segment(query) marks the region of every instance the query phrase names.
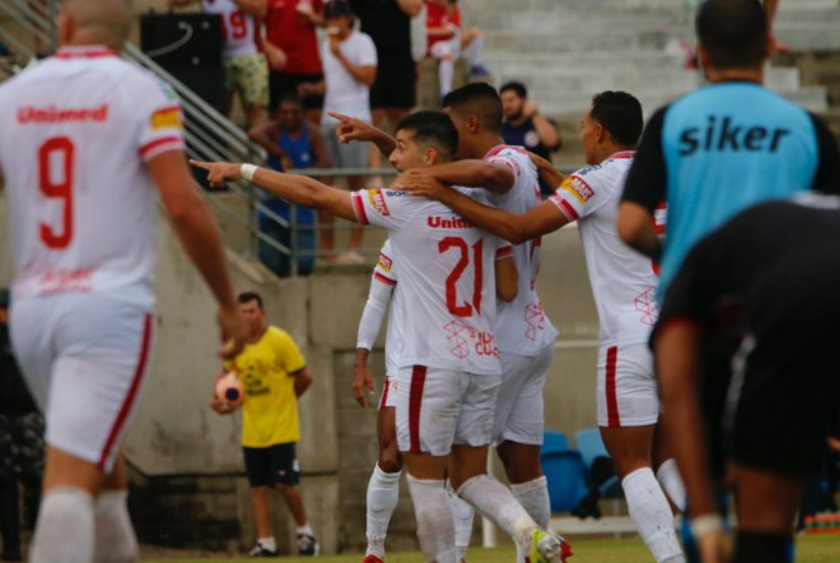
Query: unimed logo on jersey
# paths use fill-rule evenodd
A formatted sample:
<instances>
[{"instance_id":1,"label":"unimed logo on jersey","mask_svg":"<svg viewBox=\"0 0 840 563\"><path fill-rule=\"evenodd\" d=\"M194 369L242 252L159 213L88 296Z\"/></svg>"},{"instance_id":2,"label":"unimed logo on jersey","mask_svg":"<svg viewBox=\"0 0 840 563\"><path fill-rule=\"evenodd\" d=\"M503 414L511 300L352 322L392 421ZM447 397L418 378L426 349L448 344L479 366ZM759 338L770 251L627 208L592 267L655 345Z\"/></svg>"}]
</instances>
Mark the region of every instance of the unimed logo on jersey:
<instances>
[{"instance_id":1,"label":"unimed logo on jersey","mask_svg":"<svg viewBox=\"0 0 840 563\"><path fill-rule=\"evenodd\" d=\"M58 108L53 105L46 108L37 108L29 106L18 109L17 120L20 124L34 123L86 122L103 122L107 120L109 108L108 104L104 104L96 108Z\"/></svg>"},{"instance_id":2,"label":"unimed logo on jersey","mask_svg":"<svg viewBox=\"0 0 840 563\"><path fill-rule=\"evenodd\" d=\"M370 203L377 213L383 216L389 216L390 212L387 205L385 194L383 194L381 189L373 189L368 191L367 195Z\"/></svg>"},{"instance_id":3,"label":"unimed logo on jersey","mask_svg":"<svg viewBox=\"0 0 840 563\"><path fill-rule=\"evenodd\" d=\"M577 176L571 176L565 180L561 186L561 188L572 194L581 204L585 204L594 194L594 192L583 179Z\"/></svg>"}]
</instances>

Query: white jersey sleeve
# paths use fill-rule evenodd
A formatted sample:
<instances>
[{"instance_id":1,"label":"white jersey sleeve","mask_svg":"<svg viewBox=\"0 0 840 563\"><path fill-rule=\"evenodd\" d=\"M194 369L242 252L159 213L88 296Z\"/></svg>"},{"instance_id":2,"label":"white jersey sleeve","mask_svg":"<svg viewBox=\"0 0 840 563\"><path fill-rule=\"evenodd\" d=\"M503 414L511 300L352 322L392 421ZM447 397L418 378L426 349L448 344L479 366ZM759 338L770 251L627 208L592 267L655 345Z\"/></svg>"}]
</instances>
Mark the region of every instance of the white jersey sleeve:
<instances>
[{"instance_id":1,"label":"white jersey sleeve","mask_svg":"<svg viewBox=\"0 0 840 563\"><path fill-rule=\"evenodd\" d=\"M392 271L393 263L390 253L389 243L387 239L380 252L379 259L373 271L369 295L359 325L357 341L357 348L372 349L380 330L385 311L388 306L393 290L397 283Z\"/></svg>"},{"instance_id":2,"label":"white jersey sleeve","mask_svg":"<svg viewBox=\"0 0 840 563\"><path fill-rule=\"evenodd\" d=\"M139 153L143 161L147 162L159 155L171 150L184 150L184 130L182 110L177 96L171 86L158 80L158 89L152 90L144 98L137 101L139 115L148 117L138 121L136 133Z\"/></svg>"},{"instance_id":3,"label":"white jersey sleeve","mask_svg":"<svg viewBox=\"0 0 840 563\"><path fill-rule=\"evenodd\" d=\"M593 213L613 196L611 191L595 189L586 175L597 167L580 170L567 177L549 199L570 221L575 221Z\"/></svg>"},{"instance_id":4,"label":"white jersey sleeve","mask_svg":"<svg viewBox=\"0 0 840 563\"><path fill-rule=\"evenodd\" d=\"M351 194L353 207L360 224L377 226L392 230L401 228L417 213L418 207L409 203L410 195L405 192L383 189L358 190Z\"/></svg>"}]
</instances>

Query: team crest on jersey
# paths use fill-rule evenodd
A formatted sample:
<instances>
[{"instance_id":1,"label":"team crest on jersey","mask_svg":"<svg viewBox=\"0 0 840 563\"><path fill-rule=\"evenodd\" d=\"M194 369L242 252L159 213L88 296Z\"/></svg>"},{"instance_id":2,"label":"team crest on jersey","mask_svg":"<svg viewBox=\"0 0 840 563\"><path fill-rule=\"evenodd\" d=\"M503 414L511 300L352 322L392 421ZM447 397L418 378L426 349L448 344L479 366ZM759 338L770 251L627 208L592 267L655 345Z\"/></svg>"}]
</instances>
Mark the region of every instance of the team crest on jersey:
<instances>
[{"instance_id":1,"label":"team crest on jersey","mask_svg":"<svg viewBox=\"0 0 840 563\"><path fill-rule=\"evenodd\" d=\"M567 178L560 187L560 188L569 192L583 205L594 196L594 192L588 184L581 178L576 175L574 175Z\"/></svg>"},{"instance_id":2,"label":"team crest on jersey","mask_svg":"<svg viewBox=\"0 0 840 563\"><path fill-rule=\"evenodd\" d=\"M392 264L392 259L383 253L379 254L378 266L386 272L389 273L391 272Z\"/></svg>"},{"instance_id":3,"label":"team crest on jersey","mask_svg":"<svg viewBox=\"0 0 840 563\"><path fill-rule=\"evenodd\" d=\"M376 212L383 216L388 216L390 213L386 200L386 196L381 189L373 189L368 191L367 195L371 206L373 207Z\"/></svg>"},{"instance_id":4,"label":"team crest on jersey","mask_svg":"<svg viewBox=\"0 0 840 563\"><path fill-rule=\"evenodd\" d=\"M153 113L151 117L151 124L153 132L162 129L182 129L182 125L180 108L176 106L161 109Z\"/></svg>"}]
</instances>

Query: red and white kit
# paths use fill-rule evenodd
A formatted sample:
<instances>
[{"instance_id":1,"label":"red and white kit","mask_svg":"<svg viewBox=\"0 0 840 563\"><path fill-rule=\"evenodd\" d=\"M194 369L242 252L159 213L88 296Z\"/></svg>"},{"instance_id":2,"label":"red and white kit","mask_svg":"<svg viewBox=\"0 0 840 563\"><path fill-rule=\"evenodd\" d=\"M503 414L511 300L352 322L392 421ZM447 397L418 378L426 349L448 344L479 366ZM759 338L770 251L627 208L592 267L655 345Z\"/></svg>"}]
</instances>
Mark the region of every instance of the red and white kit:
<instances>
[{"instance_id":1,"label":"red and white kit","mask_svg":"<svg viewBox=\"0 0 840 563\"><path fill-rule=\"evenodd\" d=\"M625 179L632 163L634 151L615 153L599 165L583 169L569 176L550 199L571 221L577 220L600 324L600 345L598 367L597 400L599 425L613 427L651 425L659 419L659 405L652 356L647 347L649 334L659 314L653 296L658 282L655 264L623 243L617 234L617 214ZM657 213L657 223L664 226L664 210Z\"/></svg>"},{"instance_id":2,"label":"red and white kit","mask_svg":"<svg viewBox=\"0 0 840 563\"><path fill-rule=\"evenodd\" d=\"M536 279L539 271L541 237L512 247L519 275L518 296L510 303L499 301L497 307L496 336L501 353L502 380L497 403L494 430L494 442L499 443L508 440L523 444L542 445L544 431L544 411L543 390L546 376L554 357L554 346L557 332L546 315L536 289ZM483 159L489 162L506 166L513 172L515 179L514 187L504 194L490 194L489 199L498 207L516 214L523 214L541 202L538 178L535 166L521 147L501 145L491 150Z\"/></svg>"},{"instance_id":3,"label":"red and white kit","mask_svg":"<svg viewBox=\"0 0 840 563\"><path fill-rule=\"evenodd\" d=\"M221 15L224 38L223 54L224 58L231 58L249 56L257 54L256 29L256 23L253 16L245 12L232 0L200 0L204 13Z\"/></svg>"},{"instance_id":4,"label":"red and white kit","mask_svg":"<svg viewBox=\"0 0 840 563\"><path fill-rule=\"evenodd\" d=\"M494 334L496 310L494 261L511 253L511 246L499 239L474 227L440 203L412 197L403 192L376 189L352 193L354 207L360 223L384 227L390 231L391 258L399 267L399 287L394 296L394 304L410 322L402 323L404 335L398 349L397 437L400 450L446 455L453 443L489 444L500 371L499 353Z\"/></svg>"},{"instance_id":5,"label":"red and white kit","mask_svg":"<svg viewBox=\"0 0 840 563\"><path fill-rule=\"evenodd\" d=\"M13 257L16 268L10 322L15 352L34 395L47 417L47 443L109 469L147 369L153 324L151 320L154 229L157 216L156 192L144 164L165 152L184 149L181 109L171 89L143 70L124 61L104 47L64 48L51 58L0 86L0 162L9 199Z\"/></svg>"}]
</instances>

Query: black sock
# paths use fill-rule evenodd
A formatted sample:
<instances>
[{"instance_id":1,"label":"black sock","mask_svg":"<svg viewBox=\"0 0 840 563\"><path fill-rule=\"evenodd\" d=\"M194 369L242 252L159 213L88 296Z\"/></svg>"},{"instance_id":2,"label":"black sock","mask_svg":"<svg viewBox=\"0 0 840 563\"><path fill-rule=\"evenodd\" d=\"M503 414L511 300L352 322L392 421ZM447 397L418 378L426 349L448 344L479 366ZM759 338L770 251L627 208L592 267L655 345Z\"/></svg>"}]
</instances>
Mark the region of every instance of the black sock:
<instances>
[{"instance_id":1,"label":"black sock","mask_svg":"<svg viewBox=\"0 0 840 563\"><path fill-rule=\"evenodd\" d=\"M792 548L793 540L791 534L781 534L754 532L738 531L736 541L734 563L792 563Z\"/></svg>"}]
</instances>

